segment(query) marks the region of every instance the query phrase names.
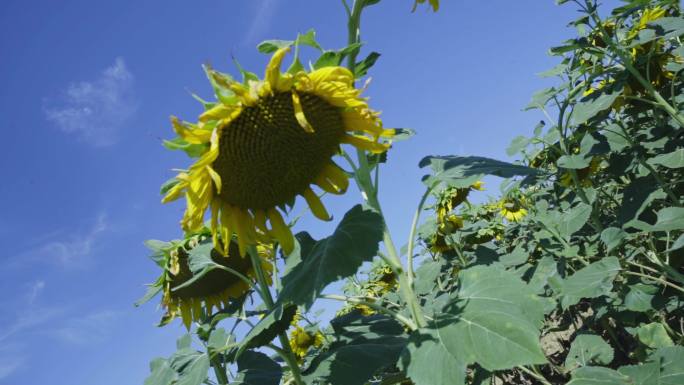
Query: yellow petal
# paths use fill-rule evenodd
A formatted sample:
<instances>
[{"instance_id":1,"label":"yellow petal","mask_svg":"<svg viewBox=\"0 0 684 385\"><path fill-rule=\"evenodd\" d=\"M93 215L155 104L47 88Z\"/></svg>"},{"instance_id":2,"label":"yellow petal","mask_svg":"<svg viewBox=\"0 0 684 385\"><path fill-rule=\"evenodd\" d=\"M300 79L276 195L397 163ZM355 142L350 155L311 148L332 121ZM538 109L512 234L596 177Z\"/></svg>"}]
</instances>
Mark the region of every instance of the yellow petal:
<instances>
[{"instance_id":1,"label":"yellow petal","mask_svg":"<svg viewBox=\"0 0 684 385\"><path fill-rule=\"evenodd\" d=\"M283 250L285 254L289 254L293 251L294 247L294 238L289 227L285 223L282 217L278 211L274 208L270 208L267 212L268 217L272 227L272 231L275 237L280 243Z\"/></svg>"},{"instance_id":2,"label":"yellow petal","mask_svg":"<svg viewBox=\"0 0 684 385\"><path fill-rule=\"evenodd\" d=\"M254 221L251 215L248 211L239 208L235 208L234 211L236 219L238 242L239 247L241 256L245 256L247 252L247 246L254 243L255 234L254 233Z\"/></svg>"},{"instance_id":3,"label":"yellow petal","mask_svg":"<svg viewBox=\"0 0 684 385\"><path fill-rule=\"evenodd\" d=\"M285 47L277 50L273 55L266 69L264 81L269 85L271 89L275 90L279 89L279 84L282 61L283 61L285 55L290 51L290 47Z\"/></svg>"},{"instance_id":4,"label":"yellow petal","mask_svg":"<svg viewBox=\"0 0 684 385\"><path fill-rule=\"evenodd\" d=\"M341 142L344 143L350 144L360 149L369 151L373 153L383 153L388 149L388 145L374 141L365 137L359 136L347 135L343 135Z\"/></svg>"},{"instance_id":5,"label":"yellow petal","mask_svg":"<svg viewBox=\"0 0 684 385\"><path fill-rule=\"evenodd\" d=\"M210 166L206 166L205 170L206 169L214 183L216 187L216 193L218 194L221 192L222 184L220 175Z\"/></svg>"},{"instance_id":6,"label":"yellow petal","mask_svg":"<svg viewBox=\"0 0 684 385\"><path fill-rule=\"evenodd\" d=\"M346 173L334 163L326 164L320 174L326 179L331 182L337 191L334 193L339 194L344 193L347 189L349 185L349 179Z\"/></svg>"},{"instance_id":7,"label":"yellow petal","mask_svg":"<svg viewBox=\"0 0 684 385\"><path fill-rule=\"evenodd\" d=\"M314 129L308 121L305 115L301 105L299 95L293 89L292 93L292 97L295 114L295 116L299 124L306 132L310 133L314 133Z\"/></svg>"},{"instance_id":8,"label":"yellow petal","mask_svg":"<svg viewBox=\"0 0 684 385\"><path fill-rule=\"evenodd\" d=\"M185 326L187 330L190 330L192 322L192 318L190 306L186 302L182 302L180 306L181 315L182 321Z\"/></svg>"},{"instance_id":9,"label":"yellow petal","mask_svg":"<svg viewBox=\"0 0 684 385\"><path fill-rule=\"evenodd\" d=\"M171 117L172 125L174 130L177 134L179 136L187 142L191 144L202 144L209 143L212 134L212 130L200 129L201 128L190 129L185 126L177 117Z\"/></svg>"},{"instance_id":10,"label":"yellow petal","mask_svg":"<svg viewBox=\"0 0 684 385\"><path fill-rule=\"evenodd\" d=\"M321 220L328 221L332 219L323 204L319 198L311 189L307 187L303 192L302 195L305 199L311 210L314 215Z\"/></svg>"},{"instance_id":11,"label":"yellow petal","mask_svg":"<svg viewBox=\"0 0 684 385\"><path fill-rule=\"evenodd\" d=\"M264 211L262 210L256 210L254 213L254 221L255 225L261 232L265 233L267 232L266 221L266 215Z\"/></svg>"}]
</instances>

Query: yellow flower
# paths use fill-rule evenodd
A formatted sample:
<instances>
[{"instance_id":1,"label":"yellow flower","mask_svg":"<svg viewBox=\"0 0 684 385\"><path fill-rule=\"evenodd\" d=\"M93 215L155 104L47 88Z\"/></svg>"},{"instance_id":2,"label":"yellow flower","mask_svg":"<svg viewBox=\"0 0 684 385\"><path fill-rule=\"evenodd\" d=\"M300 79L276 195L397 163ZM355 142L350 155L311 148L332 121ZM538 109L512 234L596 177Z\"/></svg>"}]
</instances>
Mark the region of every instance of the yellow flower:
<instances>
[{"instance_id":1,"label":"yellow flower","mask_svg":"<svg viewBox=\"0 0 684 385\"><path fill-rule=\"evenodd\" d=\"M292 350L296 356L300 363L311 347L320 348L324 341L324 337L320 331L310 332L299 326L295 326L294 330L291 332L289 342Z\"/></svg>"},{"instance_id":2,"label":"yellow flower","mask_svg":"<svg viewBox=\"0 0 684 385\"><path fill-rule=\"evenodd\" d=\"M507 197L500 201L498 205L499 206L500 214L509 221L515 222L519 221L527 215L526 202L525 197Z\"/></svg>"},{"instance_id":3,"label":"yellow flower","mask_svg":"<svg viewBox=\"0 0 684 385\"><path fill-rule=\"evenodd\" d=\"M231 299L237 299L247 292L251 288L249 284L232 273L222 269L213 269L191 283L187 284L194 276L189 265L189 252L198 245L201 238L210 236L207 230L206 235L192 236L176 249L169 252L165 261L165 271L162 276L162 286L163 290L162 307L167 309L161 324L165 324L180 315L185 326L190 329L191 322L199 320L202 316L203 311L210 314L213 308L221 309L228 305ZM223 256L215 247L211 251L211 258L213 262L236 271L248 278L255 278L255 273L250 258L239 256L238 247L235 242L230 242L228 247L229 253ZM273 257L271 247L259 245L257 249L262 260L262 268L269 273L272 269L269 259Z\"/></svg>"},{"instance_id":4,"label":"yellow flower","mask_svg":"<svg viewBox=\"0 0 684 385\"><path fill-rule=\"evenodd\" d=\"M439 0L429 0L429 4L430 4L434 12L438 11L439 7ZM412 11L416 11L415 10L418 4L422 4L426 2L426 0L415 0L415 2Z\"/></svg>"},{"instance_id":5,"label":"yellow flower","mask_svg":"<svg viewBox=\"0 0 684 385\"><path fill-rule=\"evenodd\" d=\"M439 223L437 231L432 238L430 248L433 252L445 252L451 250L451 246L446 243L446 236L452 234L463 227L464 225L462 218L456 215L449 215L443 221Z\"/></svg>"},{"instance_id":6,"label":"yellow flower","mask_svg":"<svg viewBox=\"0 0 684 385\"><path fill-rule=\"evenodd\" d=\"M474 190L483 191L484 189L484 182L478 181L467 187L463 188L458 188L452 187L448 188L441 193L440 196L437 208L438 222L443 223L448 214L455 208L462 203L466 201L470 191Z\"/></svg>"},{"instance_id":7,"label":"yellow flower","mask_svg":"<svg viewBox=\"0 0 684 385\"><path fill-rule=\"evenodd\" d=\"M321 68L312 72L280 73L281 62L290 48L282 48L275 52L266 68L264 81L252 81L242 84L209 68L208 72L217 88L218 103L200 115L198 123L191 124L172 117L173 128L182 139L191 144L204 145L204 152L190 169L177 175L178 183L168 191L162 202L174 201L184 195L187 201L187 208L181 223L184 230L190 232L202 227L206 210L211 210L211 229L215 241L219 235L228 240L235 232L241 255L245 255L248 246L264 235L277 239L286 254L291 252L294 245L293 235L278 209L283 210L292 205L297 196L303 196L315 217L328 221L330 217L311 185L315 185L328 193L343 194L348 186L348 175L331 160L345 143L375 153L385 152L390 145L379 140L393 136L395 130L384 129L377 113L369 109L366 99L360 96L361 90L354 88L354 75L346 68L335 66Z\"/></svg>"}]
</instances>

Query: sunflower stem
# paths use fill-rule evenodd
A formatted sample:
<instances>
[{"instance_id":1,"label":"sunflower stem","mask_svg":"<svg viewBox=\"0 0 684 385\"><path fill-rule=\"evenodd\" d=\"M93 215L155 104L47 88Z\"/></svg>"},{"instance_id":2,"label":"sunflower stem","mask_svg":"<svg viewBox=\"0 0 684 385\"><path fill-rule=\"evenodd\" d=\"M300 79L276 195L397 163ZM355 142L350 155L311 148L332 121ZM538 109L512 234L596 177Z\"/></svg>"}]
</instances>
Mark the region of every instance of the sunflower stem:
<instances>
[{"instance_id":1,"label":"sunflower stem","mask_svg":"<svg viewBox=\"0 0 684 385\"><path fill-rule=\"evenodd\" d=\"M260 290L261 297L269 311L273 309L274 305L274 301L271 295L269 287L261 264L261 260L255 246L251 245L248 249L248 253L251 259L252 264L256 274ZM305 385L301 377L301 372L295 356L290 347L286 333L281 331L278 336L284 354L280 354L287 364L292 374L295 384L300 385Z\"/></svg>"},{"instance_id":2,"label":"sunflower stem","mask_svg":"<svg viewBox=\"0 0 684 385\"><path fill-rule=\"evenodd\" d=\"M394 244L377 196L377 182L374 186L370 173L370 169L365 151L357 148L357 157L359 165L354 176L359 189L363 192L365 201L382 216L384 225L383 232L383 241L389 257L388 261L399 282L400 294L408 306L414 322L418 328L423 327L427 324L421 308L403 267L401 260ZM362 11L366 5L366 0L354 0L351 11L348 15L348 45L360 43L360 24ZM355 75L356 59L360 48L356 48L347 56L347 68Z\"/></svg>"},{"instance_id":3,"label":"sunflower stem","mask_svg":"<svg viewBox=\"0 0 684 385\"><path fill-rule=\"evenodd\" d=\"M415 243L415 235L420 215L424 205L433 188L432 186L428 187L422 197L414 214L409 235L407 250L407 264L408 284L413 288L414 273L413 266L413 251Z\"/></svg>"}]
</instances>

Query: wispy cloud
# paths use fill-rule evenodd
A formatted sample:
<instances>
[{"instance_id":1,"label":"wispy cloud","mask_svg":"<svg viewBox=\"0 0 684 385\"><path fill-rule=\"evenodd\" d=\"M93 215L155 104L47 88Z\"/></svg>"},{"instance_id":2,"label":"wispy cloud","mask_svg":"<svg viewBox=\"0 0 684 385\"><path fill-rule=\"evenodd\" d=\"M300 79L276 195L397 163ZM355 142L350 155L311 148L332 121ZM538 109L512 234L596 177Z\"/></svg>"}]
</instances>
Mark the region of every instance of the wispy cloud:
<instances>
[{"instance_id":1,"label":"wispy cloud","mask_svg":"<svg viewBox=\"0 0 684 385\"><path fill-rule=\"evenodd\" d=\"M261 0L253 2L257 6L255 14L252 18L252 22L249 28L244 41L247 44L251 44L255 43L257 39L264 39L264 34L268 31L268 27L276 13L276 10L278 6L278 0Z\"/></svg>"},{"instance_id":2,"label":"wispy cloud","mask_svg":"<svg viewBox=\"0 0 684 385\"><path fill-rule=\"evenodd\" d=\"M0 380L1 380L9 376L16 371L23 365L25 361L25 357L4 357L0 356Z\"/></svg>"},{"instance_id":3,"label":"wispy cloud","mask_svg":"<svg viewBox=\"0 0 684 385\"><path fill-rule=\"evenodd\" d=\"M92 313L79 318L73 318L67 321L65 325L56 330L55 335L58 339L64 342L77 345L89 345L103 342L109 338L113 326L121 314L111 310L104 310Z\"/></svg>"},{"instance_id":4,"label":"wispy cloud","mask_svg":"<svg viewBox=\"0 0 684 385\"><path fill-rule=\"evenodd\" d=\"M118 140L119 130L123 128L136 111L137 105L133 96L133 76L128 70L123 58L117 58L112 66L105 69L96 80L71 83L57 100L48 100L44 109L46 119L54 123L65 133L75 135L84 141L98 147L112 145Z\"/></svg>"},{"instance_id":5,"label":"wispy cloud","mask_svg":"<svg viewBox=\"0 0 684 385\"><path fill-rule=\"evenodd\" d=\"M101 213L96 219L94 224L87 230L82 232L73 232L68 236L61 235L62 239L57 239L47 240L43 243L10 258L5 262L5 267L21 267L31 265L37 262L46 262L56 264L63 268L71 268L87 266L89 262L89 258L95 250L97 242L100 238L110 227L108 222L106 213ZM64 233L62 231L54 233L59 235Z\"/></svg>"},{"instance_id":6,"label":"wispy cloud","mask_svg":"<svg viewBox=\"0 0 684 385\"><path fill-rule=\"evenodd\" d=\"M45 287L45 281L39 280L30 285L26 298L28 304L33 304L36 300Z\"/></svg>"}]
</instances>

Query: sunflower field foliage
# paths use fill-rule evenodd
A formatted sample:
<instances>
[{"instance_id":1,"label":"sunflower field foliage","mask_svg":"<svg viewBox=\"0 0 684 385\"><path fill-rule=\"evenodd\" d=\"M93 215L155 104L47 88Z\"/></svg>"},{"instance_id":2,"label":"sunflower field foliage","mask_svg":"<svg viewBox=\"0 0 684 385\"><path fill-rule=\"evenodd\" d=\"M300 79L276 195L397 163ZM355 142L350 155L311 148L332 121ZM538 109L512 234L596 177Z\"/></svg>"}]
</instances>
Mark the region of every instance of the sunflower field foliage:
<instances>
[{"instance_id":1,"label":"sunflower field foliage","mask_svg":"<svg viewBox=\"0 0 684 385\"><path fill-rule=\"evenodd\" d=\"M684 385L684 18L677 0L625 0L614 10L601 9L595 0L556 1L578 9L580 17L570 22L578 35L549 50L559 63L541 75L557 79L554 86L535 93L527 108L542 119L530 136L514 137L507 153L519 160L510 162L475 156L428 156L423 159L425 194L418 198L409 239L396 245L387 227L378 195L378 170L392 160L391 148L414 133L410 130L384 127L379 114L369 106L363 81L380 55L376 51L360 58L362 11L382 0L341 1L348 17L348 45L340 49L323 49L312 30L291 40L265 40L257 49L272 58L262 77L238 66L239 78L205 66L216 100L198 99L206 109L196 120L171 119L176 137L165 142L166 148L187 152L189 165L161 187L164 202L184 198L186 207L180 240L146 242L161 273L138 304L159 296L163 313L159 326L179 322L187 329L172 356L154 359L145 385L191 385L208 384L459 385L463 384ZM364 199L345 213L330 236L318 240L298 228L291 210L297 197L303 198L314 217L333 220L322 202L346 191L350 183L356 183ZM338 309L332 319L320 320L310 309L321 300ZM500 197L486 196L484 178L503 177ZM413 8L439 11L439 0L416 0ZM304 46L320 55L306 67L298 54ZM337 294L326 294L328 286L343 279L346 283Z\"/></svg>"}]
</instances>

